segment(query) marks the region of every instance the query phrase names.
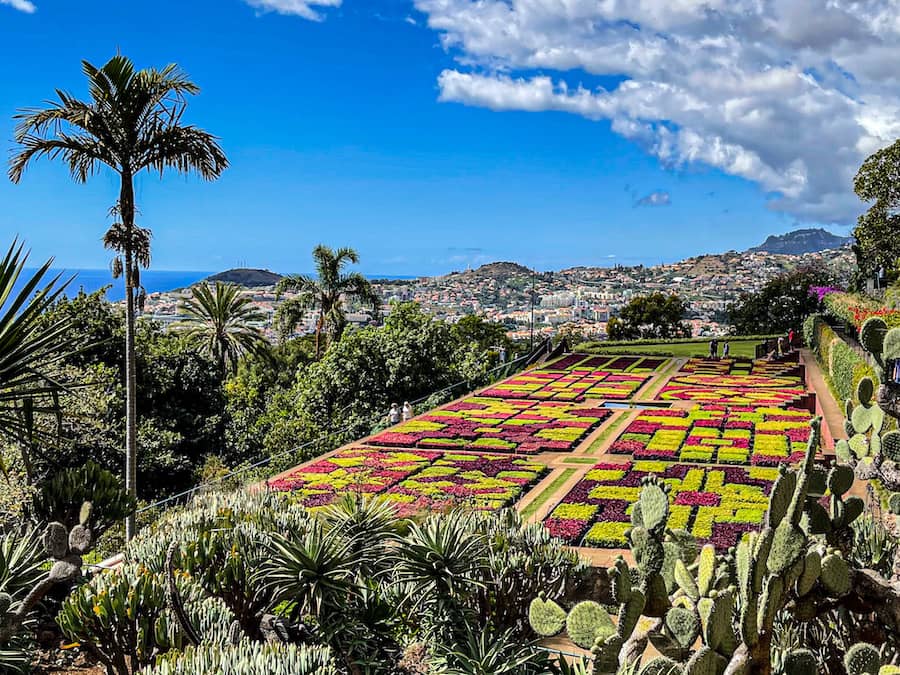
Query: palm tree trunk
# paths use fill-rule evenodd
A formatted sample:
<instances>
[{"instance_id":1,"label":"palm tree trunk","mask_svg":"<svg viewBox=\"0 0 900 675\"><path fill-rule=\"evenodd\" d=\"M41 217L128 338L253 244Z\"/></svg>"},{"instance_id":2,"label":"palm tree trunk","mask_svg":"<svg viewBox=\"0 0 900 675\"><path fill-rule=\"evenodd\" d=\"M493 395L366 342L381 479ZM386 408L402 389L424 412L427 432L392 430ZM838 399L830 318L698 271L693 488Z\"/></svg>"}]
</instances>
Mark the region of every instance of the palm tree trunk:
<instances>
[{"instance_id":1,"label":"palm tree trunk","mask_svg":"<svg viewBox=\"0 0 900 675\"><path fill-rule=\"evenodd\" d=\"M125 230L125 287L126 309L125 344L126 416L125 464L125 486L128 494L136 498L137 451L136 442L137 421L136 402L136 360L135 337L134 258L132 237L135 207L134 202L133 179L130 173L124 171L121 178L120 208L122 220ZM126 541L130 541L136 534L136 524L134 514L129 514L126 519Z\"/></svg>"},{"instance_id":2,"label":"palm tree trunk","mask_svg":"<svg viewBox=\"0 0 900 675\"><path fill-rule=\"evenodd\" d=\"M319 360L320 356L320 339L322 331L324 324L324 312L320 310L319 316L318 316L316 324L315 341L315 352L316 360Z\"/></svg>"}]
</instances>

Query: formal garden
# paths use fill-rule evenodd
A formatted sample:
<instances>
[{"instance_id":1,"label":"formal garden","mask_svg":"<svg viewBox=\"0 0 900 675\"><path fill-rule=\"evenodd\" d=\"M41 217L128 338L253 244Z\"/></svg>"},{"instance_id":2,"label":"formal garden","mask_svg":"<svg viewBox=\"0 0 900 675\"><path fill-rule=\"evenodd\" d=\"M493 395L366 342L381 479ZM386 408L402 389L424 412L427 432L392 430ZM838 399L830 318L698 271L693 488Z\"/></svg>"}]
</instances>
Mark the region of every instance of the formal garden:
<instances>
[{"instance_id":1,"label":"formal garden","mask_svg":"<svg viewBox=\"0 0 900 675\"><path fill-rule=\"evenodd\" d=\"M867 292L867 280L883 266L897 290L896 194L877 185L899 183L900 142L873 155L861 168L856 194L873 205L856 230L853 292L825 285L820 270L790 270L727 307L736 353L704 358L684 319L685 305L675 294L633 298L607 326L616 344L514 343L504 326L471 314L452 322L430 315L414 302L394 302L385 313L352 248L317 246L311 255L317 274L284 277L275 292L290 295L273 315L278 337L266 340L252 298L227 282L203 282L184 292L179 322L167 328L139 317L144 295L140 272L151 264L151 231L136 224L135 175L169 170L215 180L229 164L215 136L182 120L196 86L176 67L141 70L118 54L101 68L83 63L90 98L81 101L59 89L50 107L19 112L9 176L16 183L37 158L61 159L77 183L105 168L117 177L120 189L103 242L127 299L119 306L98 293L72 292L47 261L32 269L23 243L14 240L0 264L0 673L112 675L897 675L900 671L900 339L895 291ZM363 307L379 317L369 326L350 328L347 314ZM407 420L386 412L405 399L417 408ZM792 334L803 324L795 343L771 349L767 338ZM306 312L312 312L314 329L298 336Z\"/></svg>"}]
</instances>

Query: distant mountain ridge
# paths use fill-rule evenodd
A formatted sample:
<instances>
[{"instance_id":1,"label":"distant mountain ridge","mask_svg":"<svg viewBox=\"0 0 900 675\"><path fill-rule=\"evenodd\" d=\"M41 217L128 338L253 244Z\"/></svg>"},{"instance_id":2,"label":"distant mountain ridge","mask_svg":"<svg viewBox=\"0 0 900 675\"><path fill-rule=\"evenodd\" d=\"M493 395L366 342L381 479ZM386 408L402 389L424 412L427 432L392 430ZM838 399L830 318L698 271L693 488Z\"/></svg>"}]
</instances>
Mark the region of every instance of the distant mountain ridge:
<instances>
[{"instance_id":1,"label":"distant mountain ridge","mask_svg":"<svg viewBox=\"0 0 900 675\"><path fill-rule=\"evenodd\" d=\"M204 281L211 282L221 281L251 288L273 286L282 278L282 275L263 269L241 268L227 270L210 276Z\"/></svg>"},{"instance_id":2,"label":"distant mountain ridge","mask_svg":"<svg viewBox=\"0 0 900 675\"><path fill-rule=\"evenodd\" d=\"M809 228L796 230L782 235L770 235L762 245L748 249L748 252L764 252L776 254L798 255L806 253L813 253L825 250L840 248L852 243L852 237L842 237L831 233L822 228Z\"/></svg>"}]
</instances>

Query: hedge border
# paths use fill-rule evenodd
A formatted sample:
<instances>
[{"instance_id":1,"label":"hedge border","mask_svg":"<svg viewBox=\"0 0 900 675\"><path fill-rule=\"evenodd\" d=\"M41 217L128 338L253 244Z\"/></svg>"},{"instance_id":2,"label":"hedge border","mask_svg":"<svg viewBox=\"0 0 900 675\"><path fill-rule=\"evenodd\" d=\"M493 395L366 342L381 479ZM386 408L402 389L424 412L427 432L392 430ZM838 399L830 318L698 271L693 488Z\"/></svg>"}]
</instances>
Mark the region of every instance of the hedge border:
<instances>
[{"instance_id":1,"label":"hedge border","mask_svg":"<svg viewBox=\"0 0 900 675\"><path fill-rule=\"evenodd\" d=\"M836 400L842 403L850 398L857 404L856 391L859 381L864 377L870 377L877 383L878 379L872 367L831 328L823 314L813 314L806 318L803 325L804 340L815 356L824 373L826 382Z\"/></svg>"}]
</instances>

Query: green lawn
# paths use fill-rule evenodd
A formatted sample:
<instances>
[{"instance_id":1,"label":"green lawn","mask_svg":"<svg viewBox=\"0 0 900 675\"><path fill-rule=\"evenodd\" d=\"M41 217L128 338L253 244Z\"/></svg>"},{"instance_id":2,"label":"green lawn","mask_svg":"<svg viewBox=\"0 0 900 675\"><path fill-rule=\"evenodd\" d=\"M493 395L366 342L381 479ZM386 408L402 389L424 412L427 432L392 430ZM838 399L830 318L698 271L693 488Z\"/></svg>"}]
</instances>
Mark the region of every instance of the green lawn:
<instances>
[{"instance_id":1,"label":"green lawn","mask_svg":"<svg viewBox=\"0 0 900 675\"><path fill-rule=\"evenodd\" d=\"M672 342L648 343L642 342L630 345L621 343L606 347L594 342L589 346L579 346L575 351L593 354L641 354L678 357L706 356L709 352L709 339L688 342ZM743 339L737 338L729 341L731 357L755 358L755 347L762 341L758 339ZM719 345L720 355L724 341L720 338Z\"/></svg>"}]
</instances>

